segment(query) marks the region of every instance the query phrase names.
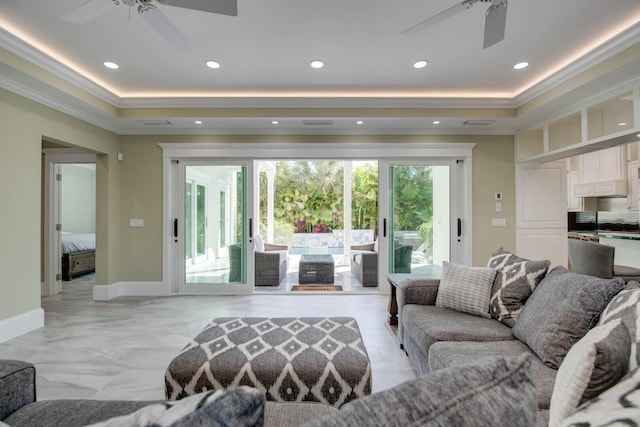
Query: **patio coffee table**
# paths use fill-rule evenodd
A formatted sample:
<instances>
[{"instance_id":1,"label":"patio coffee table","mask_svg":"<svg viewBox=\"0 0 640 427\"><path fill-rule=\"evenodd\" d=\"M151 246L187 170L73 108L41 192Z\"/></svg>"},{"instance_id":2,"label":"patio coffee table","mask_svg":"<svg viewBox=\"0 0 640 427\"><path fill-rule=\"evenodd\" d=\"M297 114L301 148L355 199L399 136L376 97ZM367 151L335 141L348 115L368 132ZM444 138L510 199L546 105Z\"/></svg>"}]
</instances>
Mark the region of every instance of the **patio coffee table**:
<instances>
[{"instance_id":1,"label":"patio coffee table","mask_svg":"<svg viewBox=\"0 0 640 427\"><path fill-rule=\"evenodd\" d=\"M302 254L299 265L299 284L314 283L334 283L334 260L332 255L328 254Z\"/></svg>"},{"instance_id":2,"label":"patio coffee table","mask_svg":"<svg viewBox=\"0 0 640 427\"><path fill-rule=\"evenodd\" d=\"M203 391L245 385L259 389L265 393L267 400L293 402L309 401L326 403L339 408L345 403L371 393L371 365L356 320L349 317L249 318L228 317L215 319L202 331L170 362L165 375L165 390L167 399L177 400Z\"/></svg>"}]
</instances>

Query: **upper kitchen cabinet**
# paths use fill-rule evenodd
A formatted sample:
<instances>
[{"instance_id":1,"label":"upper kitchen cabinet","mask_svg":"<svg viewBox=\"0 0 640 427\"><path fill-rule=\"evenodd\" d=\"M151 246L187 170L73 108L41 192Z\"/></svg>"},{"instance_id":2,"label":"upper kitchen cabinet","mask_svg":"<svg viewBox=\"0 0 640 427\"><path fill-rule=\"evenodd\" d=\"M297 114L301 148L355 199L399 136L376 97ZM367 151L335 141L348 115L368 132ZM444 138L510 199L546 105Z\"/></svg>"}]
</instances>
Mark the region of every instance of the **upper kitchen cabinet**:
<instances>
[{"instance_id":1,"label":"upper kitchen cabinet","mask_svg":"<svg viewBox=\"0 0 640 427\"><path fill-rule=\"evenodd\" d=\"M619 180L626 181L627 177L626 152L626 147L622 146L618 146L598 151L592 152L582 155L582 162L581 167L582 177L581 184L595 183Z\"/></svg>"}]
</instances>

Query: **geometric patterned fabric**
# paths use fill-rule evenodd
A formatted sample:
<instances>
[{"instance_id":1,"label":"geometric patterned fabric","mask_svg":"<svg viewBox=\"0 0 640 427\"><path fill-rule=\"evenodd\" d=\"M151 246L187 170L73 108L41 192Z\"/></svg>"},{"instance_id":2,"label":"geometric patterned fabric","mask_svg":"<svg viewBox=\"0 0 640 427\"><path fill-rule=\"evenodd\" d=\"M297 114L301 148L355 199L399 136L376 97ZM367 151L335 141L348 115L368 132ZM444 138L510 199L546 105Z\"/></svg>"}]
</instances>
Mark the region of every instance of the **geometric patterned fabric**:
<instances>
[{"instance_id":1,"label":"geometric patterned fabric","mask_svg":"<svg viewBox=\"0 0 640 427\"><path fill-rule=\"evenodd\" d=\"M550 265L550 260L538 261L533 261L521 258L500 248L494 252L489 260L487 267L496 269L497 273L492 291L490 307L491 316L510 327L514 326L524 305L542 279L544 278Z\"/></svg>"},{"instance_id":2,"label":"geometric patterned fabric","mask_svg":"<svg viewBox=\"0 0 640 427\"><path fill-rule=\"evenodd\" d=\"M371 365L355 319L347 317L318 318L314 317L290 318L247 318L230 317L215 319L186 346L170 363L165 373L165 385L166 397L171 400L177 400L203 391L245 385L259 389L265 393L267 400L291 402L309 401L326 403L339 408L345 403L371 393Z\"/></svg>"}]
</instances>

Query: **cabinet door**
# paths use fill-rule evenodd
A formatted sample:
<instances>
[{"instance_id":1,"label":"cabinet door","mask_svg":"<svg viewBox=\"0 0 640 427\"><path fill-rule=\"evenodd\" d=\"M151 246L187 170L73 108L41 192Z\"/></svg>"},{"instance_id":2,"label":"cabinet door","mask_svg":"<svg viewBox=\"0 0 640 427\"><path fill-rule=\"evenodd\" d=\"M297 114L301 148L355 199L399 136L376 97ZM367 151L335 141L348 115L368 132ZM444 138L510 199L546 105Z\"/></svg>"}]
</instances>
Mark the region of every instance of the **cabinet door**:
<instances>
[{"instance_id":1,"label":"cabinet door","mask_svg":"<svg viewBox=\"0 0 640 427\"><path fill-rule=\"evenodd\" d=\"M583 200L581 197L577 197L574 190L576 185L579 185L581 182L581 174L579 170L575 172L569 172L567 175L568 197L568 211L581 211L583 206Z\"/></svg>"},{"instance_id":2,"label":"cabinet door","mask_svg":"<svg viewBox=\"0 0 640 427\"><path fill-rule=\"evenodd\" d=\"M599 152L590 152L592 153L587 153L582 156L582 184L594 183L599 181L599 177L600 157Z\"/></svg>"},{"instance_id":3,"label":"cabinet door","mask_svg":"<svg viewBox=\"0 0 640 427\"><path fill-rule=\"evenodd\" d=\"M622 146L618 146L596 152L599 154L599 181L601 182L605 181L626 180L626 160Z\"/></svg>"},{"instance_id":4,"label":"cabinet door","mask_svg":"<svg viewBox=\"0 0 640 427\"><path fill-rule=\"evenodd\" d=\"M640 166L640 162L637 161L629 163L627 167L628 171L627 176L628 174L628 192L627 201L628 209L633 210L638 210L639 206L638 199L640 196L639 174Z\"/></svg>"}]
</instances>

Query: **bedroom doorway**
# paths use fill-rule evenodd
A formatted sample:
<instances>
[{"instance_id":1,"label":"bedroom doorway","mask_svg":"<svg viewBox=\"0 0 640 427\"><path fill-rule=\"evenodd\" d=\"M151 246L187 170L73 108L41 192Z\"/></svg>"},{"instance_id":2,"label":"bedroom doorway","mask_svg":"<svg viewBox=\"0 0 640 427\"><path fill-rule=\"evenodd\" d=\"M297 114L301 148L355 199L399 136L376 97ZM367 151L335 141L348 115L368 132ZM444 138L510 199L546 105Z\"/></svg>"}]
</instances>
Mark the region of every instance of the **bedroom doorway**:
<instances>
[{"instance_id":1,"label":"bedroom doorway","mask_svg":"<svg viewBox=\"0 0 640 427\"><path fill-rule=\"evenodd\" d=\"M43 261L42 286L41 295L45 296L59 294L64 287L73 290L72 286L92 286L95 282L95 241L96 219L96 154L68 148L43 148Z\"/></svg>"}]
</instances>

